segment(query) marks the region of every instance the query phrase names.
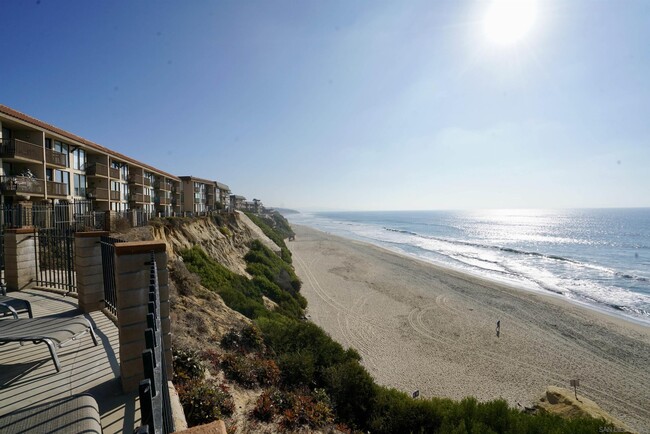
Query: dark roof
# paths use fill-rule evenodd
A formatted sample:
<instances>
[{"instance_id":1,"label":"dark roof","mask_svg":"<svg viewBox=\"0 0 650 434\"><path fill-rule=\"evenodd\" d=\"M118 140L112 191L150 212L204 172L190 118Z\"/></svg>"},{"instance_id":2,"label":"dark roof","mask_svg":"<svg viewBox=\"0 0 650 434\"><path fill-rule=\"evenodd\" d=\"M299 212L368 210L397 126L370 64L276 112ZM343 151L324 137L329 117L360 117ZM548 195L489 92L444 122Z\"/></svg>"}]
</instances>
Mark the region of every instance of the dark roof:
<instances>
[{"instance_id":1,"label":"dark roof","mask_svg":"<svg viewBox=\"0 0 650 434\"><path fill-rule=\"evenodd\" d=\"M89 147L120 159L143 167L143 168L151 170L175 180L180 180L177 176L173 175L161 170L109 149L98 144L66 131L27 115L4 105L0 104L0 112L35 126L83 144Z\"/></svg>"},{"instance_id":2,"label":"dark roof","mask_svg":"<svg viewBox=\"0 0 650 434\"><path fill-rule=\"evenodd\" d=\"M192 181L201 182L201 183L214 185L217 182L215 181L201 178L193 176L182 176L178 177L182 180L187 181Z\"/></svg>"}]
</instances>

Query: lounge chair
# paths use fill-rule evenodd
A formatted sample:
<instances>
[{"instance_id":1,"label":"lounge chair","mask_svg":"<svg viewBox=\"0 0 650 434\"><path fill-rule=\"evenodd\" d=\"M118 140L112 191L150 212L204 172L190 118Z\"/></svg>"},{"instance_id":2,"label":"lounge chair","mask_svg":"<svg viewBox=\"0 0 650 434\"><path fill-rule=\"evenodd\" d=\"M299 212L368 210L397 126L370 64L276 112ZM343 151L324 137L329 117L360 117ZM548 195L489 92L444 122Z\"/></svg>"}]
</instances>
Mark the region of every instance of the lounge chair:
<instances>
[{"instance_id":1,"label":"lounge chair","mask_svg":"<svg viewBox=\"0 0 650 434\"><path fill-rule=\"evenodd\" d=\"M32 310L31 305L28 301L3 295L0 295L0 317L6 316L10 314L17 319L19 313L28 313L29 318L33 318Z\"/></svg>"},{"instance_id":2,"label":"lounge chair","mask_svg":"<svg viewBox=\"0 0 650 434\"><path fill-rule=\"evenodd\" d=\"M93 397L87 394L81 394L18 410L0 417L0 432L5 433L97 433L102 434L101 421L97 403Z\"/></svg>"},{"instance_id":3,"label":"lounge chair","mask_svg":"<svg viewBox=\"0 0 650 434\"><path fill-rule=\"evenodd\" d=\"M61 348L66 344L78 338L87 332L89 332L96 347L98 345L97 338L90 322L82 316L64 318L58 317L26 318L0 320L0 346L12 342L18 342L22 344L30 341L36 344L44 342L47 345L57 372L60 372L60 365L56 351L56 347Z\"/></svg>"}]
</instances>

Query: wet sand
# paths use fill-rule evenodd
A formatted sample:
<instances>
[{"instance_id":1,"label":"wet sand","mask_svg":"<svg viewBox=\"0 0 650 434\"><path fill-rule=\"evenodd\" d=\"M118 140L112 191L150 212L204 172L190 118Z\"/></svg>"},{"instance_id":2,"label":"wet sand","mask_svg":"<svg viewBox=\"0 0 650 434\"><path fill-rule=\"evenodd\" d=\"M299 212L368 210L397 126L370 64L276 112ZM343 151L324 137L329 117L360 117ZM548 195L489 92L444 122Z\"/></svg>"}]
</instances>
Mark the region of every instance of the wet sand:
<instances>
[{"instance_id":1,"label":"wet sand","mask_svg":"<svg viewBox=\"0 0 650 434\"><path fill-rule=\"evenodd\" d=\"M570 379L581 379L578 392L597 402L605 410L638 430L650 430L650 327L637 324L548 295L502 285L404 256L367 244L334 236L302 226L295 225L296 240L289 243L297 273L303 282L302 292L309 302L308 316L344 346L356 348L363 357L362 362L378 383L408 392L419 390L423 397L437 396L458 399L471 395L480 400L504 398L513 406L529 405L543 394L548 384L568 388ZM496 322L500 320L500 337L496 335Z\"/></svg>"}]
</instances>

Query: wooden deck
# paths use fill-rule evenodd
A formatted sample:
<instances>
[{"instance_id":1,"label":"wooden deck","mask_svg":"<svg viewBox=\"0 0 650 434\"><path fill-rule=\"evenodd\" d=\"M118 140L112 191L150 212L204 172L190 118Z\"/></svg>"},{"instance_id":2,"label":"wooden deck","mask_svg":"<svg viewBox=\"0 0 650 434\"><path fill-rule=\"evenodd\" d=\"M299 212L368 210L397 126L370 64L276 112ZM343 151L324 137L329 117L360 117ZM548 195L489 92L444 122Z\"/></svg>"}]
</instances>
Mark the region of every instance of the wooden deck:
<instances>
[{"instance_id":1,"label":"wooden deck","mask_svg":"<svg viewBox=\"0 0 650 434\"><path fill-rule=\"evenodd\" d=\"M86 335L58 350L58 354L61 364L61 371L57 373L46 345L9 343L0 347L0 416L17 409L80 393L89 393L95 398L99 406L104 433L133 432L134 428L139 425L139 405L137 393L127 394L122 393L120 381L118 329L101 311L86 315L95 328L100 345L94 346L91 337ZM57 314L80 314L75 298L37 290L25 290L7 294L13 297L27 299L31 304L35 318ZM12 321L8 318L0 321Z\"/></svg>"}]
</instances>

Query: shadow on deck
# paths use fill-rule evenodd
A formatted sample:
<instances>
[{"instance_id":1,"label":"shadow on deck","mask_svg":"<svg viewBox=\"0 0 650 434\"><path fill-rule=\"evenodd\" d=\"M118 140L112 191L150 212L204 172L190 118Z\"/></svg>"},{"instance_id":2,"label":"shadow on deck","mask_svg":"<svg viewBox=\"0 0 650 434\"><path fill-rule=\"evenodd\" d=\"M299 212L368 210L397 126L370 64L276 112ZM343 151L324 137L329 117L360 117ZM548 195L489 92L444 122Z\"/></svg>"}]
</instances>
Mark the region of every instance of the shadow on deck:
<instances>
[{"instance_id":1,"label":"shadow on deck","mask_svg":"<svg viewBox=\"0 0 650 434\"><path fill-rule=\"evenodd\" d=\"M97 334L99 345L94 347L91 337L86 335L58 350L58 354L61 364L61 371L57 373L45 343L36 345L29 343L22 346L18 343L10 343L0 347L0 416L12 411L80 393L90 393L98 403L104 433L133 432L134 428L140 424L138 393L123 394L120 381L118 328L101 312L94 312L86 316L91 322ZM13 297L28 300L31 304L35 318L51 315L81 315L76 299L38 290L24 290L7 294ZM1 319L0 321L11 321L11 319Z\"/></svg>"}]
</instances>

